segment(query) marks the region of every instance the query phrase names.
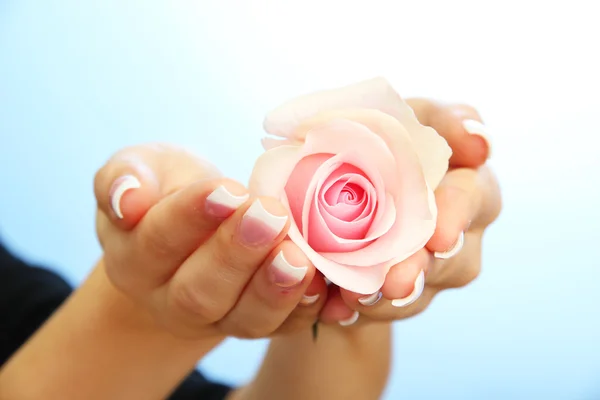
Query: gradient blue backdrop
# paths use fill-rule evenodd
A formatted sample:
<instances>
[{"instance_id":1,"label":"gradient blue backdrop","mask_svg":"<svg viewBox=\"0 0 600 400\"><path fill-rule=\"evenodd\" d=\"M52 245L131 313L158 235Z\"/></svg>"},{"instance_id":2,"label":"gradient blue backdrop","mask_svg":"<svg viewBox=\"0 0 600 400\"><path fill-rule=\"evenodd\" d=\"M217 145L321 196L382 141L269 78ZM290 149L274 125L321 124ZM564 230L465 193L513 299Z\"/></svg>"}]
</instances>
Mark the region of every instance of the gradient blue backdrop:
<instances>
[{"instance_id":1,"label":"gradient blue backdrop","mask_svg":"<svg viewBox=\"0 0 600 400\"><path fill-rule=\"evenodd\" d=\"M585 2L571 1L568 9L538 1L502 2L502 6L478 1L384 1L353 8L343 1L220 1L178 2L128 1L85 2L73 1L36 2L0 0L0 234L21 256L55 267L77 284L101 254L94 236L93 174L110 154L125 145L160 140L182 145L211 158L230 176L246 182L254 158L260 153L261 119L265 111L291 96L322 87L345 84L382 73L398 84L404 95L427 95L476 103L496 135L492 162L502 182L505 206L501 219L485 235L482 276L468 288L441 294L425 314L395 325L394 367L386 399L548 399L567 400L600 398L600 355L598 231L600 216L597 98L600 66L592 50L600 30ZM251 378L267 343L231 340L210 355L201 366L213 376L238 384Z\"/></svg>"}]
</instances>

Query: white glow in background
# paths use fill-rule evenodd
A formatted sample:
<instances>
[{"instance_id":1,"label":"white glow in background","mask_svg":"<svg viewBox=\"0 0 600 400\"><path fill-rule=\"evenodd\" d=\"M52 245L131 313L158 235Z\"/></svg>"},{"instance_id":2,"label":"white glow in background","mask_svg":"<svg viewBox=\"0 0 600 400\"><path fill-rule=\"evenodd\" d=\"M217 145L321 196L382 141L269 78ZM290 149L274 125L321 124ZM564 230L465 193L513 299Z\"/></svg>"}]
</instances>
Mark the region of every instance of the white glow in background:
<instances>
[{"instance_id":1,"label":"white glow in background","mask_svg":"<svg viewBox=\"0 0 600 400\"><path fill-rule=\"evenodd\" d=\"M420 95L476 104L494 134L494 166L501 180L505 203L503 215L485 237L483 275L469 288L442 294L423 315L397 324L394 368L386 399L591 399L600 396L599 296L600 264L593 254L598 245L600 157L598 153L599 29L594 1L331 1L239 1L117 2L5 2L0 3L0 223L2 237L25 257L54 266L76 282L83 278L100 253L93 234L92 175L110 153L125 145L158 140L184 145L215 160L225 172L244 182L258 153L263 113L288 97L325 87L342 85L377 75L387 76L405 96ZM214 376L238 383L251 378L266 344L231 341L209 356L202 367Z\"/></svg>"}]
</instances>

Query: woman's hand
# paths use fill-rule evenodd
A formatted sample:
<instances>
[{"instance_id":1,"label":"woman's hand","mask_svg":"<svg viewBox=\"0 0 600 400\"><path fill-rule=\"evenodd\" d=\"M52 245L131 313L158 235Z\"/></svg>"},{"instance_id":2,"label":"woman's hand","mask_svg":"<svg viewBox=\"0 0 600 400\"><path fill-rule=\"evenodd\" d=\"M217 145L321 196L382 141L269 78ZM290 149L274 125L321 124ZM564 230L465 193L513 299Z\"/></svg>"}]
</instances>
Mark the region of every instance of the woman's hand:
<instances>
[{"instance_id":1,"label":"woman's hand","mask_svg":"<svg viewBox=\"0 0 600 400\"><path fill-rule=\"evenodd\" d=\"M370 297L371 305L360 295L330 286L329 297L319 318L325 323L319 330L319 336L316 344L304 333L281 336L273 339L261 369L252 384L234 393L231 400L278 399L344 399L348 398L379 399L385 387L391 364L391 321L408 317L425 310L433 297L442 290L466 285L479 274L481 241L484 230L497 216L500 210L500 196L497 182L486 166L482 167L489 155L489 141L481 135L484 128L472 120L480 120L476 111L469 107L441 105L431 101L418 99L409 101L421 123L434 127L448 142L453 150L450 170L436 192L436 199L439 209L437 230L425 248L406 261L392 268L382 289L383 296L376 294ZM425 272L424 289L414 284L420 270ZM464 229L464 246L454 246ZM391 300L397 300L396 304L404 307L394 307ZM383 323L371 323L374 319ZM452 247L454 251L443 252Z\"/></svg>"},{"instance_id":2,"label":"woman's hand","mask_svg":"<svg viewBox=\"0 0 600 400\"><path fill-rule=\"evenodd\" d=\"M487 165L482 165L489 156L491 151L489 138L478 114L472 107L461 105L442 105L425 99L408 100L422 124L433 126L448 141L453 151L449 171L435 192L438 209L438 217L436 230L426 247L408 259L392 267L381 290L369 296L360 295L343 289L330 288L328 302L321 313L321 320L326 323L339 322L343 325L348 325L358 320L365 321L371 320L388 321L410 317L426 309L434 296L442 290L465 286L476 278L480 272L481 244L484 231L499 215L501 207L500 192L497 181Z\"/></svg>"},{"instance_id":3,"label":"woman's hand","mask_svg":"<svg viewBox=\"0 0 600 400\"><path fill-rule=\"evenodd\" d=\"M315 320L326 298L326 286L322 277L315 278L315 269L295 244L285 239L289 223L285 208L275 199L266 198L254 199L249 197L243 185L222 177L215 167L181 150L161 145L137 146L119 152L98 172L95 182L95 192L98 203L97 230L103 248L106 273L116 287L151 313L162 327L178 337L192 338L236 336L246 338L266 337L274 333L308 328Z\"/></svg>"}]
</instances>

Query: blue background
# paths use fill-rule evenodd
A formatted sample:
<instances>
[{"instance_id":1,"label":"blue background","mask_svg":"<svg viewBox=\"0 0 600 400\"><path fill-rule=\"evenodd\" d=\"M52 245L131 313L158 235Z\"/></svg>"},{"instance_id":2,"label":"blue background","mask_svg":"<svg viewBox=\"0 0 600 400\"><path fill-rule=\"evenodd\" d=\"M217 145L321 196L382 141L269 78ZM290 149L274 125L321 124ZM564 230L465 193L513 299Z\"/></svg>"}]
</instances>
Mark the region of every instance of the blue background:
<instances>
[{"instance_id":1,"label":"blue background","mask_svg":"<svg viewBox=\"0 0 600 400\"><path fill-rule=\"evenodd\" d=\"M265 112L290 96L384 74L407 96L418 95L470 102L479 108L494 133L494 156L491 162L501 180L505 205L502 216L485 236L482 276L471 286L439 295L426 313L395 325L394 367L385 399L600 399L600 355L598 230L600 223L598 120L599 63L594 54L600 32L586 1L569 1L569 8L538 1L502 2L502 6L478 1L381 1L355 8L342 1L178 1L33 2L0 0L0 234L21 256L56 268L78 284L101 254L94 236L93 174L114 151L126 145L155 141L172 142L212 158L227 175L246 182L253 161L260 152L261 122ZM211 375L237 384L252 378L267 343L231 340L208 356L202 366Z\"/></svg>"}]
</instances>

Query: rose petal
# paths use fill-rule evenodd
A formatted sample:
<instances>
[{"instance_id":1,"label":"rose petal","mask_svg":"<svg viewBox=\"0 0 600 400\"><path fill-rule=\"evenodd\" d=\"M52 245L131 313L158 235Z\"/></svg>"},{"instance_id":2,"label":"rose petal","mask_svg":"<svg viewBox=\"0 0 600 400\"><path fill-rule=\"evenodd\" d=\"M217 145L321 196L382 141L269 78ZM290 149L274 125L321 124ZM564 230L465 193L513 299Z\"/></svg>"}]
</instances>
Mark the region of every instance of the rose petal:
<instances>
[{"instance_id":1,"label":"rose petal","mask_svg":"<svg viewBox=\"0 0 600 400\"><path fill-rule=\"evenodd\" d=\"M323 257L340 264L345 264L360 267L369 267L374 259L389 261L393 264L403 261L424 247L435 231L437 215L434 192L428 187L425 198L413 198L407 197L405 202L396 206L398 215L403 217L395 220L394 224L390 230L366 247L357 251L344 253L332 252L322 253ZM425 219L417 217L410 210L420 207L423 203L427 206L430 218Z\"/></svg>"},{"instance_id":2,"label":"rose petal","mask_svg":"<svg viewBox=\"0 0 600 400\"><path fill-rule=\"evenodd\" d=\"M285 190L292 216L296 221L301 231L304 231L306 225L303 221L303 214L304 204L311 199L315 189L310 186L314 176L326 161L333 156L329 154L313 154L301 159L296 165L291 173L286 185Z\"/></svg>"},{"instance_id":3,"label":"rose petal","mask_svg":"<svg viewBox=\"0 0 600 400\"><path fill-rule=\"evenodd\" d=\"M345 174L338 179L338 180L324 184L320 194L319 202L319 206L323 208L328 214L335 218L348 222L355 221L363 218L373 211L375 204L370 199L376 199L376 194L372 184L364 177L359 175ZM357 202L352 203L340 202L332 205L333 201L327 201L328 198L339 197L343 188L352 183L358 183L367 187L362 187L362 198Z\"/></svg>"},{"instance_id":4,"label":"rose petal","mask_svg":"<svg viewBox=\"0 0 600 400\"><path fill-rule=\"evenodd\" d=\"M380 135L376 134L367 127L359 123L342 119L330 119L318 124L312 125L312 129L307 129L305 136L305 149L310 152L319 153L344 154L343 160L349 164L354 165L366 173L376 190L379 205L369 236L375 237L390 229L392 222L383 217L384 212L394 212L394 207L386 204L386 190L390 193L396 193L399 183L404 171L399 170L393 154ZM412 158L415 164L410 170L416 170L415 174L419 174L418 161L413 154ZM380 225L382 220L385 226ZM404 153L399 151L400 156Z\"/></svg>"},{"instance_id":5,"label":"rose petal","mask_svg":"<svg viewBox=\"0 0 600 400\"><path fill-rule=\"evenodd\" d=\"M385 233L393 226L396 216L393 197L385 192L382 180L374 166L361 161L365 154L369 154L369 144L360 142L361 131L348 133L348 135L358 135L352 139L357 141L365 151L361 152L362 157L355 153L342 153L328 159L317 169L310 184L306 190L306 199L303 206L301 227L303 237L319 251L338 252L354 252ZM344 163L353 164L367 173L377 192L377 198L378 206L375 214L366 236L361 239L347 239L334 234L329 227L316 206L319 200L317 194L327 178ZM307 136L306 147L314 151L325 150L321 146L336 146L327 141L321 141L325 137L311 133ZM371 263L379 263L390 259L395 250L391 248L373 255ZM312 234L319 235L313 240ZM394 186L392 180L389 186Z\"/></svg>"},{"instance_id":6,"label":"rose petal","mask_svg":"<svg viewBox=\"0 0 600 400\"><path fill-rule=\"evenodd\" d=\"M355 175L350 177L351 180L360 181L366 186L370 194L363 196L361 204L354 204L340 203L333 207L325 205L321 200L322 192L315 203L317 211L331 232L339 238L360 240L366 236L374 218L375 204L369 203L371 198L376 199L376 193L371 183L363 176ZM356 218L363 214L367 201L369 204L370 211L362 218ZM332 174L328 179L335 179L335 175ZM336 171L337 172L344 167L344 165Z\"/></svg>"},{"instance_id":7,"label":"rose petal","mask_svg":"<svg viewBox=\"0 0 600 400\"><path fill-rule=\"evenodd\" d=\"M268 196L277 198L281 198L288 180L296 165L303 155L301 146L284 145L272 149L264 153L257 159L252 172L249 183L249 190L251 194L262 196Z\"/></svg>"},{"instance_id":8,"label":"rose petal","mask_svg":"<svg viewBox=\"0 0 600 400\"><path fill-rule=\"evenodd\" d=\"M396 201L399 201L397 194L410 192L416 190L425 198L427 182L424 177L423 169L413 147L413 143L406 129L395 119L377 110L341 110L321 114L312 119L307 121L298 129L303 132L307 142L312 133L318 130L314 127L320 127L335 123L341 119L352 118L358 125L366 128L368 132L372 132L382 138L395 158L396 170L392 175L397 180L392 183L387 179L384 183L387 190L395 195ZM448 161L442 159L437 162L447 167ZM429 213L422 213L423 218L428 218ZM398 185L403 186L399 191ZM381 174L385 178L389 176Z\"/></svg>"},{"instance_id":9,"label":"rose petal","mask_svg":"<svg viewBox=\"0 0 600 400\"><path fill-rule=\"evenodd\" d=\"M264 149L267 150L284 145L299 145L303 143L295 142L291 140L285 139L278 139L270 137L265 137L261 139L261 143Z\"/></svg>"},{"instance_id":10,"label":"rose petal","mask_svg":"<svg viewBox=\"0 0 600 400\"><path fill-rule=\"evenodd\" d=\"M383 285L387 273L393 264L389 262L385 263L372 265L370 268L358 267L347 265L342 265L327 259L315 251L311 247L303 237L294 221L291 221L290 227L288 234L290 238L306 255L317 269L323 273L328 279L338 286L360 294L370 294L379 290ZM287 205L287 200L284 195L282 202Z\"/></svg>"},{"instance_id":11,"label":"rose petal","mask_svg":"<svg viewBox=\"0 0 600 400\"><path fill-rule=\"evenodd\" d=\"M423 168L425 178L430 187L435 189L445 174L448 166L439 161L449 160L452 152L444 138L437 134L432 128L421 125L414 114L413 110L402 99L385 78L375 78L351 85L336 89L322 91L302 96L285 103L268 114L263 123L264 128L269 134L301 140L303 134L296 129L305 121L324 111L331 111L349 109L375 109L390 115L402 124L410 134L413 144Z\"/></svg>"}]
</instances>

